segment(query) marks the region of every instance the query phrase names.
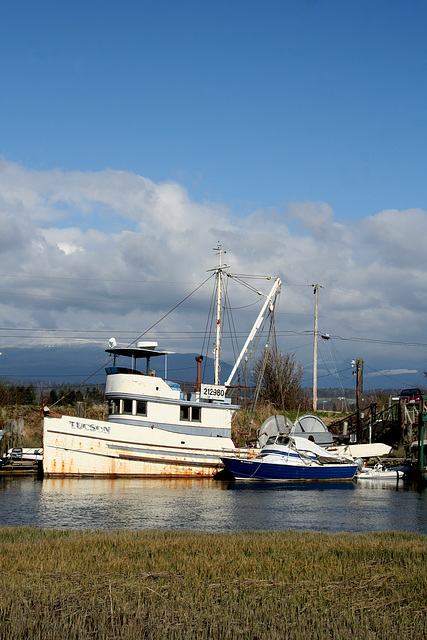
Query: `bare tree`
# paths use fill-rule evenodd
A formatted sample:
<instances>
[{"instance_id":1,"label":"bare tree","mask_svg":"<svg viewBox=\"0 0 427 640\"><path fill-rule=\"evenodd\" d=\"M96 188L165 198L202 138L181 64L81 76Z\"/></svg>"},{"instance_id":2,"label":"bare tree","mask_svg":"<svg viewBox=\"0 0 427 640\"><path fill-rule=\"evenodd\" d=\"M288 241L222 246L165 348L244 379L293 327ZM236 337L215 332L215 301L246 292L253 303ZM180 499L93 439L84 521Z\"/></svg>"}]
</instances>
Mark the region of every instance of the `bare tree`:
<instances>
[{"instance_id":1,"label":"bare tree","mask_svg":"<svg viewBox=\"0 0 427 640\"><path fill-rule=\"evenodd\" d=\"M305 410L309 408L309 403L307 395L302 388L301 383L303 372L303 367L301 363L296 360L294 354L284 353L280 350L269 352L255 361L253 368L253 378L256 384L260 379L259 393L259 397L262 401L271 403L278 409L286 410L299 408Z\"/></svg>"}]
</instances>

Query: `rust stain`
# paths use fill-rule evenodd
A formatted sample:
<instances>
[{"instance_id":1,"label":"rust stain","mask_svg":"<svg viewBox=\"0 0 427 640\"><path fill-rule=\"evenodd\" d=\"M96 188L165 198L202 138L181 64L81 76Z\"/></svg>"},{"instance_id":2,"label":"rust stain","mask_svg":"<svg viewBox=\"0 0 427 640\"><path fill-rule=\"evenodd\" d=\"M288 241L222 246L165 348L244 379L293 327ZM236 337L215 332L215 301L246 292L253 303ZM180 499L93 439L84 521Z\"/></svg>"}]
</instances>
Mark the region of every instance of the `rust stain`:
<instances>
[{"instance_id":1,"label":"rust stain","mask_svg":"<svg viewBox=\"0 0 427 640\"><path fill-rule=\"evenodd\" d=\"M175 460L167 462L166 466L173 468L176 466L201 467L218 467L219 463L217 462L202 462L181 460L175 459ZM130 454L119 454L119 458L125 460L132 460L144 462L148 462L157 464L161 464L163 461L159 458L143 456L139 456Z\"/></svg>"},{"instance_id":2,"label":"rust stain","mask_svg":"<svg viewBox=\"0 0 427 640\"><path fill-rule=\"evenodd\" d=\"M104 469L100 471L91 470L86 467L84 471L73 458L67 462L53 457L49 467L45 469L45 477L108 477L113 478L126 477L179 478L211 478L223 468L221 463L217 462L205 463L176 461L148 460L134 459L130 455L116 458L112 457L105 461Z\"/></svg>"}]
</instances>

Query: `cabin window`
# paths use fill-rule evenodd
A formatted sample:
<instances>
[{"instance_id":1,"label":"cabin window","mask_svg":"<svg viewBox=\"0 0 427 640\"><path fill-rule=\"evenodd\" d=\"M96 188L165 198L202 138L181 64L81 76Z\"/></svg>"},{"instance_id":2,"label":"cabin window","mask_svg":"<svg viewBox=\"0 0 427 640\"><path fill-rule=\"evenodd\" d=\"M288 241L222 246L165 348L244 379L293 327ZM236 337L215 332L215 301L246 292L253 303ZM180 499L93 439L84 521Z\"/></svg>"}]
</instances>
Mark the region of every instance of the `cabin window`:
<instances>
[{"instance_id":1,"label":"cabin window","mask_svg":"<svg viewBox=\"0 0 427 640\"><path fill-rule=\"evenodd\" d=\"M137 415L147 415L147 403L144 401L137 401L137 406L136 411Z\"/></svg>"},{"instance_id":2,"label":"cabin window","mask_svg":"<svg viewBox=\"0 0 427 640\"><path fill-rule=\"evenodd\" d=\"M180 420L184 421L188 421L201 422L201 407L181 406L180 409Z\"/></svg>"},{"instance_id":3,"label":"cabin window","mask_svg":"<svg viewBox=\"0 0 427 640\"><path fill-rule=\"evenodd\" d=\"M190 407L186 406L181 406L180 409L180 420L189 421L190 419Z\"/></svg>"},{"instance_id":4,"label":"cabin window","mask_svg":"<svg viewBox=\"0 0 427 640\"><path fill-rule=\"evenodd\" d=\"M137 415L147 416L147 403L144 401L136 401L131 399L125 398L127 399L114 399L110 400L109 405L109 414L118 414L135 415L135 409Z\"/></svg>"},{"instance_id":5,"label":"cabin window","mask_svg":"<svg viewBox=\"0 0 427 640\"><path fill-rule=\"evenodd\" d=\"M133 410L133 401L129 399L124 399L123 402L123 413L126 414L132 414Z\"/></svg>"},{"instance_id":6,"label":"cabin window","mask_svg":"<svg viewBox=\"0 0 427 640\"><path fill-rule=\"evenodd\" d=\"M114 400L110 400L109 407L109 414L119 414L120 412L120 400L118 399L112 399Z\"/></svg>"}]
</instances>

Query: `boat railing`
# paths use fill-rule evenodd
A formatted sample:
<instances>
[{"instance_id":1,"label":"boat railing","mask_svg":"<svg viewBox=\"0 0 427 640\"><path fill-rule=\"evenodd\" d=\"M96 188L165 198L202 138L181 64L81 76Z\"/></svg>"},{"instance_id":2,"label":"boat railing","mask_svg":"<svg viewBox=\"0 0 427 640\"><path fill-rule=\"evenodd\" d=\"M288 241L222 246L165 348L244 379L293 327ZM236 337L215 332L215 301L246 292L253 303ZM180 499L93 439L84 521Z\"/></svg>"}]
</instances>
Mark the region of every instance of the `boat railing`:
<instances>
[{"instance_id":1,"label":"boat railing","mask_svg":"<svg viewBox=\"0 0 427 640\"><path fill-rule=\"evenodd\" d=\"M251 403L253 394L253 387L249 387L240 385L227 387L226 397L234 404L245 405ZM184 399L193 400L195 399L195 395L200 389L197 383L167 378L165 381L172 389L179 389ZM138 375L144 376L145 374L138 370L130 368L114 366L110 366L105 369L107 375L119 374Z\"/></svg>"},{"instance_id":2,"label":"boat railing","mask_svg":"<svg viewBox=\"0 0 427 640\"><path fill-rule=\"evenodd\" d=\"M226 395L227 401L233 404L243 405L250 404L252 399L251 395L252 387L236 386L227 387ZM182 397L189 400L193 400L196 396L196 395L200 390L197 384L198 383L179 380L172 380L168 379L167 382L179 385L181 391Z\"/></svg>"}]
</instances>

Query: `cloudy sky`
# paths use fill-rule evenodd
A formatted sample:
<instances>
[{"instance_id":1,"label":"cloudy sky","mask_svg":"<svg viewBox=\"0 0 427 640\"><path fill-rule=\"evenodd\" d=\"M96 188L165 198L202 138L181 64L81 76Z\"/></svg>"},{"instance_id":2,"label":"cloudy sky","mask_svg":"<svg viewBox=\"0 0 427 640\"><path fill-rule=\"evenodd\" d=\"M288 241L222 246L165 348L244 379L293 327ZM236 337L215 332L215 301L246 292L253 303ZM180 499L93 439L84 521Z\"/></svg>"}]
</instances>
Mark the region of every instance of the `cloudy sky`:
<instances>
[{"instance_id":1,"label":"cloudy sky","mask_svg":"<svg viewBox=\"0 0 427 640\"><path fill-rule=\"evenodd\" d=\"M364 358L366 386L423 386L427 367L427 133L426 114L427 92L427 4L422 0L335 1L331 0L218 0L214 3L186 0L57 1L4 0L0 8L0 274L0 350L46 344L104 344L111 335L126 344L140 335L206 279L217 260L213 248L222 243L231 272L273 275L284 280L277 325L280 348L293 353L305 366L304 383L311 384L314 300L312 284L319 283L319 331L332 337L319 343L319 386L353 386L351 359ZM156 339L169 350L199 352L211 293L202 288L157 328ZM236 313L240 329L248 328L256 306ZM236 305L243 307L256 299L239 297ZM8 372L0 357L0 377ZM256 284L266 292L268 283Z\"/></svg>"}]
</instances>

